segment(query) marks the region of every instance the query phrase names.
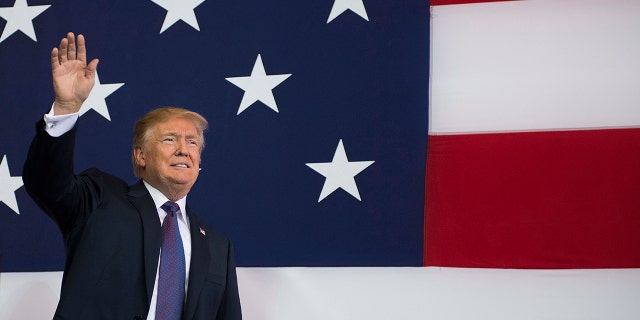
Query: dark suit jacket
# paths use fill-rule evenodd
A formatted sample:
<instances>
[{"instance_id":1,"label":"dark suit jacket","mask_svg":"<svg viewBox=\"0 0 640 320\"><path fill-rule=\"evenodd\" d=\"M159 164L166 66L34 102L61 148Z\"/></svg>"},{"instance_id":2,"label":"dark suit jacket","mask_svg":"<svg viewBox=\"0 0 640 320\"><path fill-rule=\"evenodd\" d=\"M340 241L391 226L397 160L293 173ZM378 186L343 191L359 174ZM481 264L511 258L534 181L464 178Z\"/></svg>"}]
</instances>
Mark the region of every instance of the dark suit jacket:
<instances>
[{"instance_id":1,"label":"dark suit jacket","mask_svg":"<svg viewBox=\"0 0 640 320\"><path fill-rule=\"evenodd\" d=\"M73 174L73 156L76 128L57 138L49 136L44 130L44 121L39 121L36 126L37 133L30 147L23 174L25 188L38 205L56 222L62 232L66 251L66 258L60 299L54 318L58 319L146 319L152 294L157 268L161 238L161 226L153 200L142 181L129 187L124 181L96 169L90 169L78 175ZM232 245L229 240L198 217L187 206L186 210L190 221L192 252L184 319L241 319L241 313Z\"/></svg>"}]
</instances>

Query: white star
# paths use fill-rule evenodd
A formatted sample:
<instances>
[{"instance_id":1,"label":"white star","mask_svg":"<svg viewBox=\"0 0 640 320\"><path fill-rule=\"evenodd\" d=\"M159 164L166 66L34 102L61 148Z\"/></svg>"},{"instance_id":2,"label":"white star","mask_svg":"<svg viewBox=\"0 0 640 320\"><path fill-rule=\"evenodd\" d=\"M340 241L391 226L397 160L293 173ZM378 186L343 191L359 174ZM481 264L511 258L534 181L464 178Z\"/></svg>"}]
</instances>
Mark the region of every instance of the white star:
<instances>
[{"instance_id":1,"label":"white star","mask_svg":"<svg viewBox=\"0 0 640 320\"><path fill-rule=\"evenodd\" d=\"M81 116L91 109L93 109L98 113L108 120L111 121L105 98L115 91L121 87L125 83L101 84L96 70L95 77L95 83L88 97L85 101L81 107L79 111L79 115Z\"/></svg>"},{"instance_id":2,"label":"white star","mask_svg":"<svg viewBox=\"0 0 640 320\"><path fill-rule=\"evenodd\" d=\"M290 76L292 74L266 75L261 56L259 53L250 76L238 77L230 77L225 79L227 80L245 91L239 108L237 113L238 115L256 101L260 101L275 111L279 113L272 90Z\"/></svg>"},{"instance_id":3,"label":"white star","mask_svg":"<svg viewBox=\"0 0 640 320\"><path fill-rule=\"evenodd\" d=\"M355 180L355 176L375 162L373 161L359 161L349 162L341 138L336 149L332 162L318 163L306 163L307 166L326 177L318 202L322 201L326 197L334 191L341 188L359 200L361 200L360 195Z\"/></svg>"},{"instance_id":4,"label":"white star","mask_svg":"<svg viewBox=\"0 0 640 320\"><path fill-rule=\"evenodd\" d=\"M28 6L26 0L16 0L13 7L4 7L0 8L0 17L7 21L6 25L0 38L0 42L3 41L14 33L19 30L32 39L37 42L32 20L50 7L50 5Z\"/></svg>"},{"instance_id":5,"label":"white star","mask_svg":"<svg viewBox=\"0 0 640 320\"><path fill-rule=\"evenodd\" d=\"M4 155L2 161L0 164L0 202L3 202L10 208L19 215L20 214L17 202L15 195L16 190L23 186L23 182L21 176L12 177L9 170L8 163L6 155Z\"/></svg>"},{"instance_id":6,"label":"white star","mask_svg":"<svg viewBox=\"0 0 640 320\"><path fill-rule=\"evenodd\" d=\"M365 7L362 0L335 0L329 16L327 23L328 23L347 10L350 10L360 16L365 20L369 21Z\"/></svg>"},{"instance_id":7,"label":"white star","mask_svg":"<svg viewBox=\"0 0 640 320\"><path fill-rule=\"evenodd\" d=\"M196 30L200 31L198 22L194 10L198 6L206 0L150 0L168 11L167 12L162 26L160 32L161 33L178 21L181 20L188 24Z\"/></svg>"}]
</instances>

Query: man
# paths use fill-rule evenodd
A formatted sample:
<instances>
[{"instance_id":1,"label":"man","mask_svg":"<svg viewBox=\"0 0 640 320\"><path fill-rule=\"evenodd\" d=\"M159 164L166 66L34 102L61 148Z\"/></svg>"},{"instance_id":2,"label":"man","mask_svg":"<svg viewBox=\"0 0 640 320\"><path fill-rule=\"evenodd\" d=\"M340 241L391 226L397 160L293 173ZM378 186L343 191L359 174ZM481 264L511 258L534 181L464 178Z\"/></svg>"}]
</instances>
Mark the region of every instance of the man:
<instances>
[{"instance_id":1,"label":"man","mask_svg":"<svg viewBox=\"0 0 640 320\"><path fill-rule=\"evenodd\" d=\"M129 187L124 181L96 169L89 169L77 175L73 174L73 151L79 109L90 93L98 63L97 58L87 64L85 41L81 34L76 41L74 33L69 33L51 53L51 58L55 101L50 113L37 123L35 137L30 147L23 174L25 187L34 200L57 224L62 232L67 256L65 265L60 299L54 319L241 319L233 250L230 241L190 211L186 197L197 178L207 121L197 113L177 108L162 108L149 113L135 124L132 157L135 172L142 180Z\"/></svg>"}]
</instances>

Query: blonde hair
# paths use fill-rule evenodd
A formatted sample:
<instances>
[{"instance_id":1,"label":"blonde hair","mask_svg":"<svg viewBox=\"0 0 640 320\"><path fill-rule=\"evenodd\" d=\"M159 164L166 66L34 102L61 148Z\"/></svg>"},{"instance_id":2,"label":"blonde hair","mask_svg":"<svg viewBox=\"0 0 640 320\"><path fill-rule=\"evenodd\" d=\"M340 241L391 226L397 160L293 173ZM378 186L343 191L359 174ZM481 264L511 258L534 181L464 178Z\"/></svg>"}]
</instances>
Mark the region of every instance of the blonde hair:
<instances>
[{"instance_id":1,"label":"blonde hair","mask_svg":"<svg viewBox=\"0 0 640 320\"><path fill-rule=\"evenodd\" d=\"M134 173L138 178L140 176L142 168L136 164L135 153L135 148L142 148L148 139L154 126L160 123L168 121L172 119L179 118L187 119L192 121L196 128L200 137L200 151L201 153L205 146L204 132L208 127L208 122L204 117L197 113L186 109L173 107L163 107L150 111L135 123L134 128L132 154L132 161Z\"/></svg>"}]
</instances>

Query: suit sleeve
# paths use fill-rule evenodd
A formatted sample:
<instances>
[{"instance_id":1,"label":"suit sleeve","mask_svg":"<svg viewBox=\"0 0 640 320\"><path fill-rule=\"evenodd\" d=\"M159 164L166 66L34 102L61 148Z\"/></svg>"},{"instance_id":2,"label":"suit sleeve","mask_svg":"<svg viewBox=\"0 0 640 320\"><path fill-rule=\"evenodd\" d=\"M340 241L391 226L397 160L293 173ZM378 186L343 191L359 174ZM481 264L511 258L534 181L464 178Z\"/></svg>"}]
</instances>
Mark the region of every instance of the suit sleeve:
<instances>
[{"instance_id":1,"label":"suit sleeve","mask_svg":"<svg viewBox=\"0 0 640 320\"><path fill-rule=\"evenodd\" d=\"M227 265L227 271L226 288L216 320L242 320L241 306L239 298L238 284L237 282L236 267L233 247L231 241L229 241Z\"/></svg>"},{"instance_id":2,"label":"suit sleeve","mask_svg":"<svg viewBox=\"0 0 640 320\"><path fill-rule=\"evenodd\" d=\"M45 130L45 125L43 119L36 124L36 134L30 146L23 170L23 178L25 189L43 211L49 215L58 225L64 234L69 233L77 222L86 212L90 212L99 198L99 190L96 186L96 179L85 178L75 176L73 170L73 161L75 140L77 125L71 130L58 137L51 137Z\"/></svg>"}]
</instances>

